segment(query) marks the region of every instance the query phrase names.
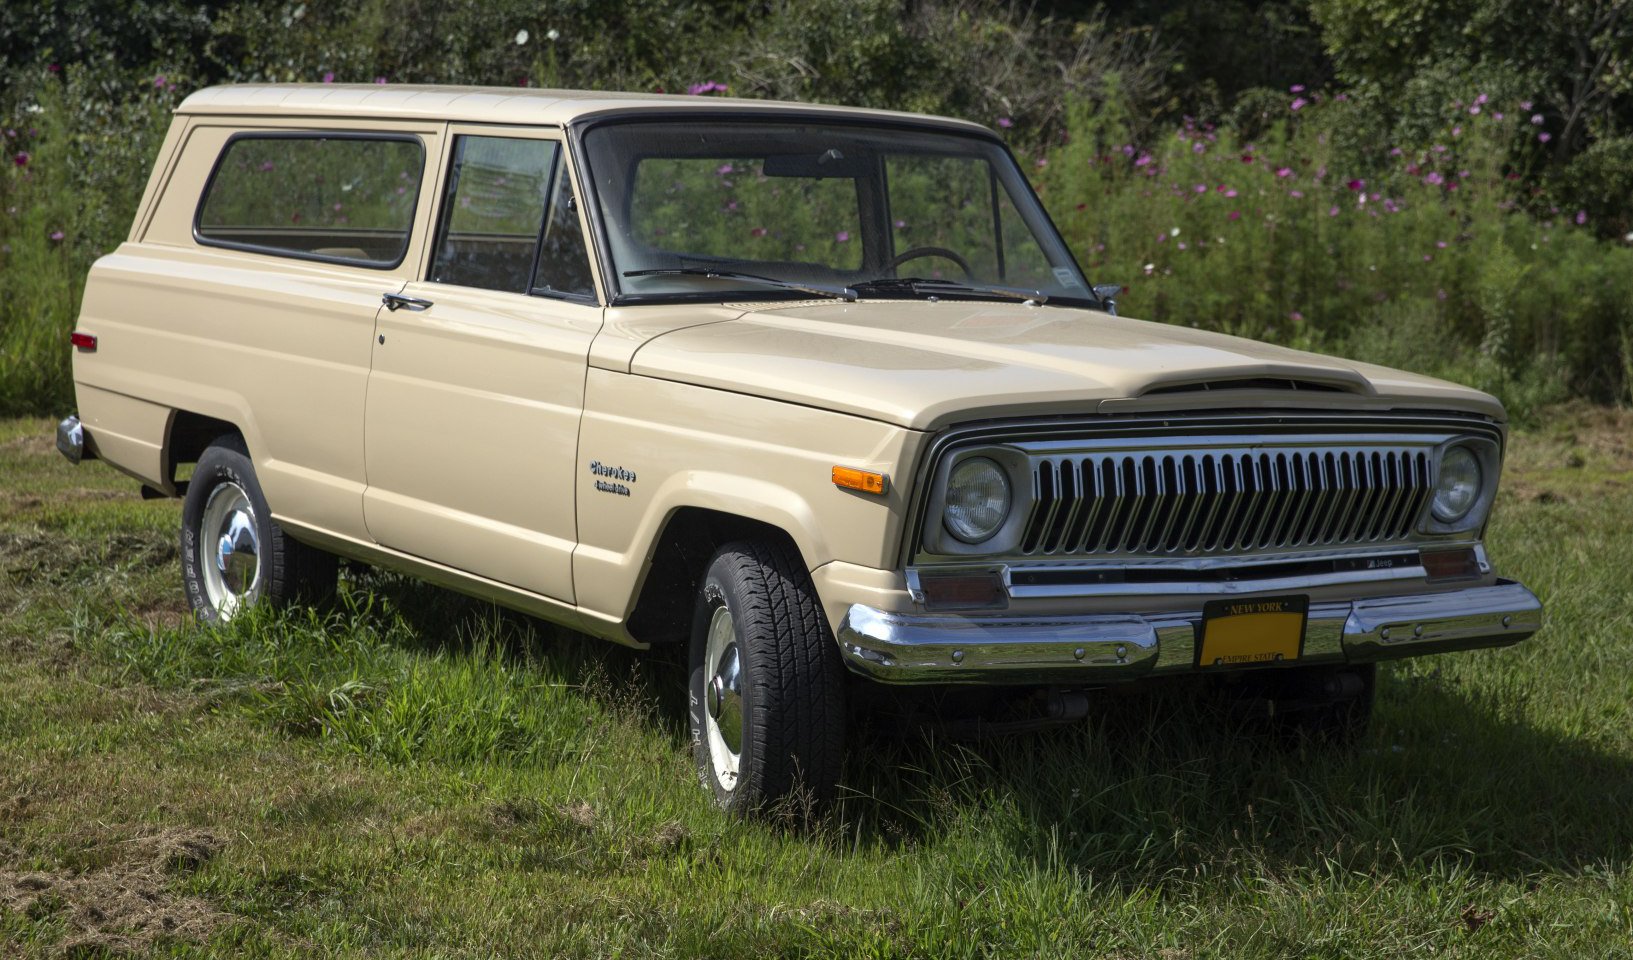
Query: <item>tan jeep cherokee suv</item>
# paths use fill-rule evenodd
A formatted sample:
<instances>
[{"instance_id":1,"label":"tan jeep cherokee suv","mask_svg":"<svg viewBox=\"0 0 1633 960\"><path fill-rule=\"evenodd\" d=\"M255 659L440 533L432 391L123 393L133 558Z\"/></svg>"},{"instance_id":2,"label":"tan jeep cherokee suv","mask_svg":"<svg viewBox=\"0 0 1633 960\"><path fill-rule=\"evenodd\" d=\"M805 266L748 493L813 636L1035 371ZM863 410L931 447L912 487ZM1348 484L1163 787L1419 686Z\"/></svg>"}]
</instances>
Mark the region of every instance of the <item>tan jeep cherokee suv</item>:
<instances>
[{"instance_id":1,"label":"tan jeep cherokee suv","mask_svg":"<svg viewBox=\"0 0 1633 960\"><path fill-rule=\"evenodd\" d=\"M1369 714L1376 660L1519 641L1540 628L1540 604L1523 585L1497 577L1481 542L1503 455L1504 411L1492 397L1441 381L1190 329L1116 317L1108 290L1091 288L1001 140L981 126L931 117L782 103L478 87L223 86L194 94L177 110L127 241L92 268L74 341L78 413L59 427L58 444L71 459L101 458L159 494L183 497L182 558L186 594L205 621L334 589L337 555L382 564L623 644L690 643L692 730L700 778L725 808L751 810L800 786L828 796L839 777L848 697L884 684L970 684L1039 704L1039 718L1081 716L1086 690L1147 678L1207 674L1326 728L1353 732Z\"/></svg>"}]
</instances>

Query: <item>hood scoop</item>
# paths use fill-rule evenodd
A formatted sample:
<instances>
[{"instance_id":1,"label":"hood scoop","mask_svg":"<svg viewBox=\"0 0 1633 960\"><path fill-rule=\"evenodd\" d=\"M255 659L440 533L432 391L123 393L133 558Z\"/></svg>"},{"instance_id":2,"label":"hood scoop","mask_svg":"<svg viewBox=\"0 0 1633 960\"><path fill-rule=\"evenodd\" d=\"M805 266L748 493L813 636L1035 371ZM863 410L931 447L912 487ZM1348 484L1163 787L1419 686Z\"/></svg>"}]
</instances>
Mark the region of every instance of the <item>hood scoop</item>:
<instances>
[{"instance_id":1,"label":"hood scoop","mask_svg":"<svg viewBox=\"0 0 1633 960\"><path fill-rule=\"evenodd\" d=\"M1171 384L1155 387L1142 392L1140 396L1150 396L1196 392L1237 391L1274 391L1328 393L1357 393L1353 386L1303 379L1264 377L1252 377L1211 380L1179 384Z\"/></svg>"}]
</instances>

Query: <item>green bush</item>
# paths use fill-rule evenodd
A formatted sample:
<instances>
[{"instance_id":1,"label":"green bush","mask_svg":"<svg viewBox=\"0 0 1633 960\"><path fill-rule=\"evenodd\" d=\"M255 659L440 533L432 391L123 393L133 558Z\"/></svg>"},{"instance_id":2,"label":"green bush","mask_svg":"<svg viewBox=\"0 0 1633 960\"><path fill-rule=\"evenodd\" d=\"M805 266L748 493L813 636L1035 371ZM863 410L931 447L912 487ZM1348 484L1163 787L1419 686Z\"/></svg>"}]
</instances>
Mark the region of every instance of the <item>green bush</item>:
<instances>
[{"instance_id":1,"label":"green bush","mask_svg":"<svg viewBox=\"0 0 1633 960\"><path fill-rule=\"evenodd\" d=\"M221 0L182 15L160 0L127 7L102 0L58 0L0 13L0 116L5 132L0 201L0 414L65 412L72 404L67 343L88 266L123 239L180 89L221 81L372 80L684 90L711 82L739 95L828 100L949 113L1005 127L1074 250L1096 282L1126 282L1123 312L1384 362L1471 383L1500 395L1519 417L1558 397L1633 400L1633 251L1621 233L1633 154L1607 127L1566 166L1540 150L1557 117L1522 100L1539 75L1458 50L1419 58L1441 40L1418 31L1380 44L1408 44L1413 63L1367 45L1370 20L1322 2L1313 8L1326 37L1345 43L1337 58L1348 96L1232 87L1232 102L1219 101L1220 84L1182 75L1200 48L1185 37L1171 49L1138 24L1081 9L1075 22L1036 17L1006 4L973 0L821 0L819 7L637 0L613 10L582 1L542 8L522 0L366 0L353 6ZM1219 128L1173 117L1182 94L1231 120ZM1307 36L1298 4L1280 9L1287 37ZM129 44L85 24L123 23ZM1559 195L1591 198L1555 208Z\"/></svg>"}]
</instances>

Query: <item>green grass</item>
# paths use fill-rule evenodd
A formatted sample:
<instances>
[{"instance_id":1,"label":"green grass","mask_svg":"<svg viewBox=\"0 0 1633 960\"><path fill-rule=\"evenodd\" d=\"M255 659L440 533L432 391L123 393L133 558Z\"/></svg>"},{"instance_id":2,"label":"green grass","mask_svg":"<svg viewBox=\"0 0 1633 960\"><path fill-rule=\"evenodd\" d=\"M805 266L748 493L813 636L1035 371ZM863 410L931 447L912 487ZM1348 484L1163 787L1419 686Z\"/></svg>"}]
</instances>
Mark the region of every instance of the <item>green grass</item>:
<instances>
[{"instance_id":1,"label":"green grass","mask_svg":"<svg viewBox=\"0 0 1633 960\"><path fill-rule=\"evenodd\" d=\"M1082 727L973 745L872 731L855 738L844 803L816 827L728 822L711 810L695 782L685 738L681 671L674 659L613 649L421 584L369 571L348 572L340 602L322 612L250 617L219 633L196 628L183 612L175 553L176 504L138 500L132 482L96 463L72 469L51 450L47 420L0 422L0 955L689 956L1596 957L1633 956L1633 667L1625 654L1633 611L1633 417L1612 410L1566 408L1515 441L1491 542L1501 570L1528 582L1549 604L1546 631L1521 646L1396 664L1382 672L1376 728L1354 751L1282 748L1181 695L1106 698Z\"/></svg>"}]
</instances>

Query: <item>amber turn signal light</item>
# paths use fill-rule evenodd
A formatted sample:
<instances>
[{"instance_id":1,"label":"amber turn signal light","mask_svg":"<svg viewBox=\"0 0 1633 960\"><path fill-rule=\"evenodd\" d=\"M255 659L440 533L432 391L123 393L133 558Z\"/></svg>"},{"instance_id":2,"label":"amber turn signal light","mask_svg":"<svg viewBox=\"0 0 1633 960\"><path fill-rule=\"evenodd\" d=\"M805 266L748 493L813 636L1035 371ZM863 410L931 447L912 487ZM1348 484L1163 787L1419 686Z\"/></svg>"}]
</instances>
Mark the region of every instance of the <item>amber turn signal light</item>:
<instances>
[{"instance_id":1,"label":"amber turn signal light","mask_svg":"<svg viewBox=\"0 0 1633 960\"><path fill-rule=\"evenodd\" d=\"M842 466L833 466L832 471L832 482L839 487L882 496L886 492L889 480L886 475Z\"/></svg>"}]
</instances>

